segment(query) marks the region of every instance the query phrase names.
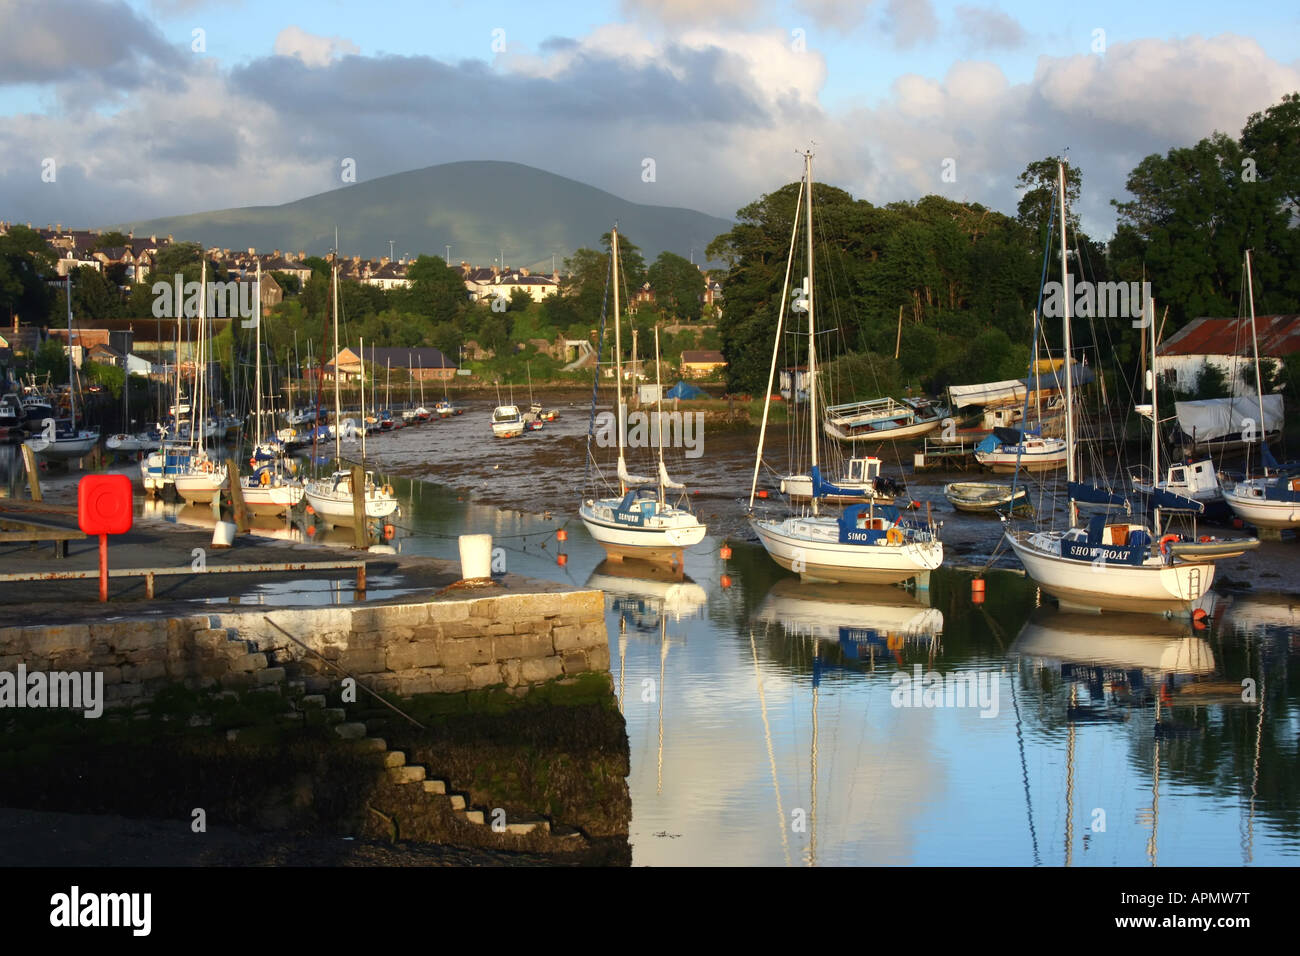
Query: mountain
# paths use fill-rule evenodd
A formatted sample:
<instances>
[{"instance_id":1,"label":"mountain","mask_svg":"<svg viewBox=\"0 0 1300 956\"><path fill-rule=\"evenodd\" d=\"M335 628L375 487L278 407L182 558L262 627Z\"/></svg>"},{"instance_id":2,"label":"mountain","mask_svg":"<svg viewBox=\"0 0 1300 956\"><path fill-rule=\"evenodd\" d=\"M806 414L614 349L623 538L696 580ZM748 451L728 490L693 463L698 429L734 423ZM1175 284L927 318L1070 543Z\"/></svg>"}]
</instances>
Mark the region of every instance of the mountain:
<instances>
[{"instance_id":1,"label":"mountain","mask_svg":"<svg viewBox=\"0 0 1300 956\"><path fill-rule=\"evenodd\" d=\"M423 254L445 256L450 243L452 260L489 266L504 253L506 265L550 272L553 254L558 265L578 247L598 248L600 238L615 222L650 262L664 249L703 262L703 250L712 239L733 227L730 221L683 208L637 204L577 181L521 164L492 161L470 161L437 165L357 183L277 206L254 206L120 224L112 227L140 235L172 235L179 241L198 241L206 247L299 251L320 255L332 249L337 226L341 254L377 258L389 255L391 239L396 257Z\"/></svg>"}]
</instances>

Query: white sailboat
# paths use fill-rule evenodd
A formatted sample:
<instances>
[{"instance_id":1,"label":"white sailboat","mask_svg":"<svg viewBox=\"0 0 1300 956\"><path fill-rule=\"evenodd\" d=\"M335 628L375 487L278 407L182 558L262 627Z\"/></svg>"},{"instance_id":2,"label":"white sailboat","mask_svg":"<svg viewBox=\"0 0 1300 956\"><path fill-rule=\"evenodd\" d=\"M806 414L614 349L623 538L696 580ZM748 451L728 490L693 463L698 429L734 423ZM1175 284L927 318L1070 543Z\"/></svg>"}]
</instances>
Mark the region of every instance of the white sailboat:
<instances>
[{"instance_id":1,"label":"white sailboat","mask_svg":"<svg viewBox=\"0 0 1300 956\"><path fill-rule=\"evenodd\" d=\"M647 560L678 560L683 550L702 541L707 529L690 510L669 503L666 491L682 489L683 485L670 478L664 462L662 426L658 446L658 478L637 477L628 472L625 455L626 411L622 398L621 325L619 290L620 276L617 226L611 230L611 271L614 289L615 360L618 497L584 499L578 511L589 533L604 549L611 559L629 557ZM661 410L656 419L662 425L663 419Z\"/></svg>"},{"instance_id":2,"label":"white sailboat","mask_svg":"<svg viewBox=\"0 0 1300 956\"><path fill-rule=\"evenodd\" d=\"M76 375L72 358L71 273L66 278L66 290L68 325L68 363L69 377L70 419L57 419L49 417L40 420L40 431L23 442L42 458L66 461L82 458L94 448L99 439L99 431L77 427L76 400Z\"/></svg>"},{"instance_id":3,"label":"white sailboat","mask_svg":"<svg viewBox=\"0 0 1300 956\"><path fill-rule=\"evenodd\" d=\"M813 254L812 153L805 153L804 182L797 201L791 243L769 378L751 491L749 521L764 547L779 565L800 574L805 580L888 584L916 579L921 586L928 586L928 573L942 565L943 547L933 525L902 521L896 508L869 501L849 506L839 518L820 514L821 481L818 460L818 428ZM802 293L792 305L808 316L808 402L812 493L808 513L782 518L759 517L753 510L766 433L772 387L778 361L791 272L795 258L795 240L799 223L799 209L806 195L807 269Z\"/></svg>"},{"instance_id":4,"label":"white sailboat","mask_svg":"<svg viewBox=\"0 0 1300 956\"><path fill-rule=\"evenodd\" d=\"M1282 530L1300 528L1300 477L1270 474L1276 463L1267 447L1265 406L1253 300L1253 284L1249 250L1245 258L1255 367L1256 385L1260 413L1259 440L1264 475L1238 482L1224 493L1224 499L1237 516L1259 528Z\"/></svg>"},{"instance_id":5,"label":"white sailboat","mask_svg":"<svg viewBox=\"0 0 1300 956\"><path fill-rule=\"evenodd\" d=\"M326 524L351 526L355 522L354 495L360 493L364 500L364 513L367 518L378 519L391 515L397 508L398 503L391 485L378 486L373 472L366 471L363 489L354 489L350 471L336 471L327 478L320 478L306 483L304 497L313 510ZM334 387L335 406L333 435L335 443L335 460L341 463L341 411L338 378L339 370L336 363ZM339 356L338 321L338 268L335 262L332 276L333 306L334 354Z\"/></svg>"},{"instance_id":6,"label":"white sailboat","mask_svg":"<svg viewBox=\"0 0 1300 956\"><path fill-rule=\"evenodd\" d=\"M219 496L228 479L227 467L224 461L212 461L204 447L206 414L211 398L209 393L208 366L209 343L206 324L206 257L201 265L200 298L197 341L196 382L194 409L191 424L192 455L187 465L174 476L173 482L176 494L189 504L210 503Z\"/></svg>"},{"instance_id":7,"label":"white sailboat","mask_svg":"<svg viewBox=\"0 0 1300 956\"><path fill-rule=\"evenodd\" d=\"M1187 612L1208 593L1216 570L1212 561L1183 559L1169 547L1179 536L1160 537L1160 511L1156 511L1154 528L1148 528L1143 521L1095 514L1086 527L1078 526L1078 507L1072 497L1068 506L1070 526L1067 530L1005 530L1005 539L1021 561L1029 577L1066 607L1088 610ZM1067 481L1075 482L1075 442L1072 376L1066 375L1066 409ZM1065 177L1064 164L1058 164L1062 281L1068 286L1066 250ZM1064 297L1064 353L1067 364L1072 354L1069 301ZM1152 418L1158 420L1154 374L1147 381L1152 390ZM1158 474L1159 441L1153 441L1153 473ZM1151 321L1153 342L1156 329Z\"/></svg>"},{"instance_id":8,"label":"white sailboat","mask_svg":"<svg viewBox=\"0 0 1300 956\"><path fill-rule=\"evenodd\" d=\"M280 515L297 505L303 497L303 483L284 474L281 458L276 457L269 461L259 460L258 453L263 447L263 433L261 335L262 322L261 307L261 270L259 261L257 272L257 301L255 321L255 400L253 456L251 460L253 472L241 480L241 491L245 505L254 515Z\"/></svg>"}]
</instances>

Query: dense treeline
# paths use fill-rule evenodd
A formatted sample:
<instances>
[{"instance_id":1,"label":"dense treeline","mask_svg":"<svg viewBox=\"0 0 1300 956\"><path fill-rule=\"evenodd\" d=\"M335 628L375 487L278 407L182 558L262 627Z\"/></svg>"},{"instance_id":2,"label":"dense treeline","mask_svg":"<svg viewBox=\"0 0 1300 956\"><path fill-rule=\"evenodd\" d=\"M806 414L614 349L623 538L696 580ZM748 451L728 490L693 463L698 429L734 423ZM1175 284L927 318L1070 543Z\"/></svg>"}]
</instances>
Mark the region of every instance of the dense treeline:
<instances>
[{"instance_id":1,"label":"dense treeline","mask_svg":"<svg viewBox=\"0 0 1300 956\"><path fill-rule=\"evenodd\" d=\"M848 363L869 371L854 387L858 398L914 386L938 394L946 385L1024 376L1057 172L1055 157L1028 164L1018 183L1023 192L1015 218L936 196L878 207L831 186L815 184L816 293L820 327L834 330L835 353L861 353ZM1300 312L1300 94L1288 94L1277 104L1248 118L1239 141L1218 132L1191 147L1145 158L1126 181L1132 200L1115 202L1120 224L1108 245L1078 233L1076 216L1070 213L1072 275L1093 281L1150 281L1156 302L1169 308L1165 337L1197 316L1235 316L1243 306L1243 251L1253 248L1256 310L1259 314ZM726 305L719 329L734 391L761 391L765 384L799 183L793 183L739 210L737 227L710 244L709 256L729 264L724 286ZM1131 376L1143 344L1129 317L1075 320L1074 341L1120 363L1124 374ZM1083 189L1080 169L1068 166L1067 199L1073 206ZM1051 348L1061 348L1060 322L1045 321L1044 333ZM786 360L801 361L796 341ZM1053 254L1048 277L1060 280Z\"/></svg>"}]
</instances>

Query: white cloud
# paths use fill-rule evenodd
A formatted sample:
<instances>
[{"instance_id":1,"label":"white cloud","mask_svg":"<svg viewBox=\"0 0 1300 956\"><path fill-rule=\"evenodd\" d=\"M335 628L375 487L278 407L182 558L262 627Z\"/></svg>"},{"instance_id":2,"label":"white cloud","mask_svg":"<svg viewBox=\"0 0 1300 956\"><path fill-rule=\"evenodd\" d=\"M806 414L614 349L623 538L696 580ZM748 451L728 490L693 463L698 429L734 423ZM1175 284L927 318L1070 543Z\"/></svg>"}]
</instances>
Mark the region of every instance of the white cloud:
<instances>
[{"instance_id":1,"label":"white cloud","mask_svg":"<svg viewBox=\"0 0 1300 956\"><path fill-rule=\"evenodd\" d=\"M875 0L796 0L795 9L807 15L818 25L844 32L851 32L862 24Z\"/></svg>"},{"instance_id":2,"label":"white cloud","mask_svg":"<svg viewBox=\"0 0 1300 956\"><path fill-rule=\"evenodd\" d=\"M1026 32L1016 19L998 8L990 7L958 6L955 11L958 22L958 32L964 37L968 51L1012 50L1022 48L1028 40Z\"/></svg>"},{"instance_id":3,"label":"white cloud","mask_svg":"<svg viewBox=\"0 0 1300 956\"><path fill-rule=\"evenodd\" d=\"M907 49L935 39L939 31L939 25L931 0L889 0L884 15L884 30L893 37L895 46L900 49Z\"/></svg>"},{"instance_id":4,"label":"white cloud","mask_svg":"<svg viewBox=\"0 0 1300 956\"><path fill-rule=\"evenodd\" d=\"M360 48L351 41L339 36L329 37L320 36L309 33L296 26L289 26L282 30L275 39L273 51L277 56L295 57L309 67L324 67L345 54L360 54Z\"/></svg>"}]
</instances>

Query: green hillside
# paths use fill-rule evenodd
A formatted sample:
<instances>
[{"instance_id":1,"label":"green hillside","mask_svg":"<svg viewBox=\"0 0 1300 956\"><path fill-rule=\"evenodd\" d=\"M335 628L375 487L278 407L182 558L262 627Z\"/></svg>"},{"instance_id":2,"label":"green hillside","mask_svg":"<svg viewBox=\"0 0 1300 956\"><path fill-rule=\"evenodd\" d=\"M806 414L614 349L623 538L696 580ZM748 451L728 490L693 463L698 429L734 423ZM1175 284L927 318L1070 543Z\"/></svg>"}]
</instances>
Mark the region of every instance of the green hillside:
<instances>
[{"instance_id":1,"label":"green hillside","mask_svg":"<svg viewBox=\"0 0 1300 956\"><path fill-rule=\"evenodd\" d=\"M300 250L319 255L332 249L337 226L341 253L376 258L389 255L391 239L396 256L427 254L443 256L450 243L452 260L487 265L504 253L507 265L550 271L553 254L559 264L579 247L589 247L617 221L651 260L665 250L702 261L704 248L718 235L731 230L732 222L688 209L637 204L576 181L521 164L488 160L438 165L345 186L282 205L238 208L120 224L113 228L200 242L206 247Z\"/></svg>"}]
</instances>

